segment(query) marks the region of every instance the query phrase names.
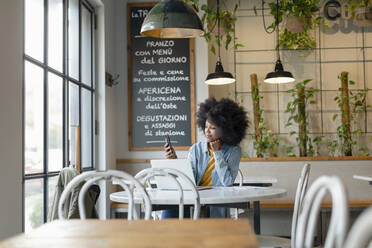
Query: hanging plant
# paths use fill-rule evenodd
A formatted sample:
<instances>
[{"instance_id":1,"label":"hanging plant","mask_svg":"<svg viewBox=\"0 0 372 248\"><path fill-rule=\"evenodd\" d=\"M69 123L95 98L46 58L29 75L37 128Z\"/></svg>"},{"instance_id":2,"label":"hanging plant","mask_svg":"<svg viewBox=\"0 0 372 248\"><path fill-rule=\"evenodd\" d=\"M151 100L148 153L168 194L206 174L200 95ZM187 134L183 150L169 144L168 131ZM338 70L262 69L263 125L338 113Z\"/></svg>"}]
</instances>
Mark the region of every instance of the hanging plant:
<instances>
[{"instance_id":1,"label":"hanging plant","mask_svg":"<svg viewBox=\"0 0 372 248\"><path fill-rule=\"evenodd\" d=\"M315 151L314 149L313 142L320 143L320 137L315 137L313 141L309 136L309 126L308 115L306 110L306 106L310 104L316 104L316 100L313 100L315 92L320 91L314 88L305 86L312 80L308 79L301 82L297 83L293 89L286 91L292 95L292 100L288 102L285 112L290 114L286 126L287 127L292 126L295 122L298 126L298 132L294 131L290 131L290 135L298 134L297 140L299 151L299 156L304 157L308 156L310 157L315 155Z\"/></svg>"},{"instance_id":2,"label":"hanging plant","mask_svg":"<svg viewBox=\"0 0 372 248\"><path fill-rule=\"evenodd\" d=\"M357 1L353 0L350 0L347 2L350 7L351 13L353 18L357 17L355 16L358 11L358 9L362 9L364 13L369 13L369 7L371 7L371 0L361 0Z\"/></svg>"},{"instance_id":3,"label":"hanging plant","mask_svg":"<svg viewBox=\"0 0 372 248\"><path fill-rule=\"evenodd\" d=\"M316 42L314 36L313 38L311 32L316 27L322 23L325 27L329 27L326 23L322 22L322 17L315 17L319 10L319 4L320 0L283 0L279 2L279 7L277 7L275 2L269 2L270 12L275 18L278 9L278 23L284 24L280 31L279 46L284 49L299 49L310 50L316 47ZM267 28L273 30L274 30L276 26L275 21Z\"/></svg>"},{"instance_id":4,"label":"hanging plant","mask_svg":"<svg viewBox=\"0 0 372 248\"><path fill-rule=\"evenodd\" d=\"M224 9L219 11L220 25L220 36L218 37L217 29L218 25L217 20L217 12L216 8L212 8L205 4L203 4L199 9L199 0L183 0L188 4L194 8L196 12L202 11L202 16L201 20L203 24L204 30L203 36L210 45L211 52L216 55L216 47L221 45L227 50L231 48L235 50L244 46L236 41L239 39L235 36L235 25L237 20L236 16L236 12L240 5L240 1L234 5L233 11L228 10L224 1L222 1L223 6L225 6ZM219 39L222 44L217 44Z\"/></svg>"},{"instance_id":5,"label":"hanging plant","mask_svg":"<svg viewBox=\"0 0 372 248\"><path fill-rule=\"evenodd\" d=\"M371 0L360 0L358 1L352 0L347 2L350 7L351 14L355 25L363 27L364 26L368 26L372 25L372 7Z\"/></svg>"}]
</instances>

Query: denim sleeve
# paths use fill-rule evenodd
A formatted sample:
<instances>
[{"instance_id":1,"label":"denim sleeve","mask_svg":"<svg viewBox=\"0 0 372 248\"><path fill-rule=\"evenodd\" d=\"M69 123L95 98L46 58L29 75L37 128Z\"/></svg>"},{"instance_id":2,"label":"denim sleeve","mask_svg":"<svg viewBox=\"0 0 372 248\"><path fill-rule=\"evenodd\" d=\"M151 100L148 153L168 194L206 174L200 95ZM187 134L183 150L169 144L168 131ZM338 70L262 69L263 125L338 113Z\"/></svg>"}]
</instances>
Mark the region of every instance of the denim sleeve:
<instances>
[{"instance_id":1,"label":"denim sleeve","mask_svg":"<svg viewBox=\"0 0 372 248\"><path fill-rule=\"evenodd\" d=\"M189 150L188 156L188 160L190 161L193 172L193 173L195 180L196 184L198 182L197 179L197 160L196 151L196 147L194 144Z\"/></svg>"},{"instance_id":2,"label":"denim sleeve","mask_svg":"<svg viewBox=\"0 0 372 248\"><path fill-rule=\"evenodd\" d=\"M236 146L230 150L226 160L225 159L223 155L223 151L222 150L214 152L215 164L215 169L218 175L220 181L223 186L229 186L233 184L237 175L238 172L241 155L241 151L240 147Z\"/></svg>"}]
</instances>

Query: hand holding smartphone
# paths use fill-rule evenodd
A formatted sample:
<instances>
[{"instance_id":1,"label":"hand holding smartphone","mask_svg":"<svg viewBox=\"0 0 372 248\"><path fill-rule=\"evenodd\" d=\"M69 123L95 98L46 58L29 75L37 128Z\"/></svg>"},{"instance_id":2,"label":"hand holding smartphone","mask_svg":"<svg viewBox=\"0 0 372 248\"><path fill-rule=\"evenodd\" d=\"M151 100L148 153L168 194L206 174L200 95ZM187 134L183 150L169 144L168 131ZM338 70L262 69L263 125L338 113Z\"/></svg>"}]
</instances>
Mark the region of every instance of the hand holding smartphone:
<instances>
[{"instance_id":1,"label":"hand holding smartphone","mask_svg":"<svg viewBox=\"0 0 372 248\"><path fill-rule=\"evenodd\" d=\"M172 146L169 135L167 135L165 139L166 145L165 143L164 148L166 153L166 157L169 158L177 158L177 157Z\"/></svg>"},{"instance_id":2,"label":"hand holding smartphone","mask_svg":"<svg viewBox=\"0 0 372 248\"><path fill-rule=\"evenodd\" d=\"M165 140L167 148L167 152L171 152L173 154L172 146L171 143L169 135L167 135Z\"/></svg>"}]
</instances>

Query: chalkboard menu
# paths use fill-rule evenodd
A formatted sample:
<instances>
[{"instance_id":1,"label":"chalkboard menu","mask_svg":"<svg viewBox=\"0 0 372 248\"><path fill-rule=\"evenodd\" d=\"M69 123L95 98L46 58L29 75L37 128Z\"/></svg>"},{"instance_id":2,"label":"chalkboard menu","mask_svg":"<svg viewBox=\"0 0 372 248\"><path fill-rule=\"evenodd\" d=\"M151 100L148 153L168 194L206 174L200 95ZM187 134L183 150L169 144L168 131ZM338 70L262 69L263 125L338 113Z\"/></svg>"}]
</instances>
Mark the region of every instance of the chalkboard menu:
<instances>
[{"instance_id":1,"label":"chalkboard menu","mask_svg":"<svg viewBox=\"0 0 372 248\"><path fill-rule=\"evenodd\" d=\"M164 39L147 37L140 35L140 30L143 20L155 4L127 4L128 16L128 61L129 131L129 150L161 150L165 142L165 137L169 135L172 145L180 149L186 149L195 142L194 72L193 53L193 39Z\"/></svg>"}]
</instances>

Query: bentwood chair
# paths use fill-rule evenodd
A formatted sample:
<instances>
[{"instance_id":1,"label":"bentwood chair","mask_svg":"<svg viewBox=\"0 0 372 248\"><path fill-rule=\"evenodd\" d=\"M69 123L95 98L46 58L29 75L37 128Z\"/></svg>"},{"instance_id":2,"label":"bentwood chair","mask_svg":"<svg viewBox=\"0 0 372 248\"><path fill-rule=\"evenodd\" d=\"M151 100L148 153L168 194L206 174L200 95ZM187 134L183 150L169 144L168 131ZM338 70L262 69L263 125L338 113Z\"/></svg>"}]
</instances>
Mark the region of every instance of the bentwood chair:
<instances>
[{"instance_id":1,"label":"bentwood chair","mask_svg":"<svg viewBox=\"0 0 372 248\"><path fill-rule=\"evenodd\" d=\"M193 219L198 219L200 211L200 197L198 192L193 182L189 179L187 175L180 171L175 169L165 168L149 168L141 171L134 177L143 183L143 185L147 185L151 179L155 179L156 182L156 177L167 177L171 179L177 187L178 191L179 207L179 219L183 219L184 213L184 191L180 182L181 180L188 185L191 189L190 193L193 195L194 203Z\"/></svg>"},{"instance_id":2,"label":"bentwood chair","mask_svg":"<svg viewBox=\"0 0 372 248\"><path fill-rule=\"evenodd\" d=\"M311 167L310 164L305 164L301 171L301 175L298 181L295 198L293 215L292 218L291 235L291 239L283 238L274 236L262 235L257 236L259 243L259 247L295 247L296 233L297 226L298 222L299 211L302 207L303 201L307 188L309 180L310 170Z\"/></svg>"},{"instance_id":3,"label":"bentwood chair","mask_svg":"<svg viewBox=\"0 0 372 248\"><path fill-rule=\"evenodd\" d=\"M48 214L47 221L49 222L53 220L58 219L58 206L62 192L73 178L79 175L76 169L69 167L64 167L60 172L57 179L57 183L55 186L55 190L52 203L48 209ZM100 189L98 185L92 185L89 189L86 196L84 201L86 209L85 208L87 218L99 218L95 207L96 202L99 197L100 193ZM66 199L65 204L67 207L64 208L63 218L67 219L80 218L78 206L78 195L80 191L80 187L76 187L73 193Z\"/></svg>"},{"instance_id":4,"label":"bentwood chair","mask_svg":"<svg viewBox=\"0 0 372 248\"><path fill-rule=\"evenodd\" d=\"M364 210L361 214L356 220L351 228L349 233L347 236L344 247L363 248L372 247L372 241L371 243L372 237L372 207L367 208L369 209Z\"/></svg>"},{"instance_id":5,"label":"bentwood chair","mask_svg":"<svg viewBox=\"0 0 372 248\"><path fill-rule=\"evenodd\" d=\"M58 207L58 211L59 219L64 219L63 212L64 204L66 200L70 193L74 191L76 187L81 187L79 194L78 201L78 205L81 219L86 219L86 216L84 204L84 196L90 186L102 180L114 181L124 189L128 194L129 199L128 208L128 219L138 219L137 213L134 209L134 192L139 195L140 195L143 200L144 205L145 213L144 219L150 219L151 213L151 202L149 197L147 193L144 189L140 182L139 182L132 176L122 171L112 170L106 171L95 171L85 172L73 178L64 190L61 195Z\"/></svg>"},{"instance_id":6,"label":"bentwood chair","mask_svg":"<svg viewBox=\"0 0 372 248\"><path fill-rule=\"evenodd\" d=\"M315 180L306 194L304 199L302 209L299 216L296 234L296 247L301 248L313 248L314 234L322 202L326 195L330 193L332 201L332 212L328 231L324 246L324 248L330 248L334 247L339 248L343 248L348 221L348 207L346 190L340 178L333 176L322 176Z\"/></svg>"}]
</instances>

